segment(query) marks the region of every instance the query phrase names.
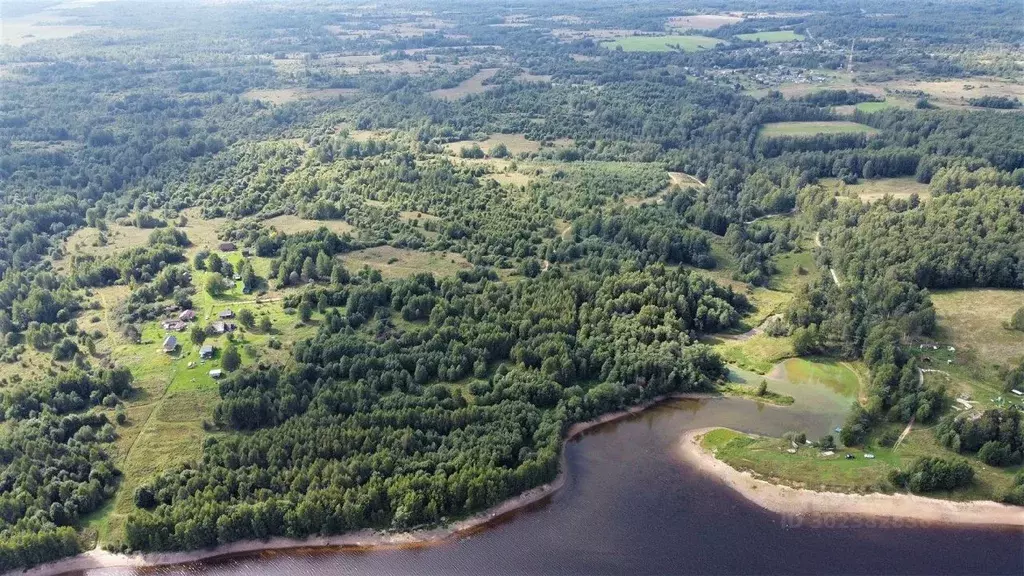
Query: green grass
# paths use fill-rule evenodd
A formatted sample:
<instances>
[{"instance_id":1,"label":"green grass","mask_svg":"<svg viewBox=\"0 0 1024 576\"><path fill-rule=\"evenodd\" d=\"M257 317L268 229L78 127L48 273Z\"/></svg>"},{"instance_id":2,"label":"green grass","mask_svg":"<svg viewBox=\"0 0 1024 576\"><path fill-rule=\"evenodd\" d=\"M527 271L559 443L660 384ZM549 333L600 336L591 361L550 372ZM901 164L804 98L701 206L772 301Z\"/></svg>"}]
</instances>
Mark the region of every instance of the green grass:
<instances>
[{"instance_id":1,"label":"green grass","mask_svg":"<svg viewBox=\"0 0 1024 576\"><path fill-rule=\"evenodd\" d=\"M952 456L949 452L937 443L931 429L916 429L896 451L869 443L867 448L841 448L831 457L822 456L819 449L811 446L799 447L794 455L786 451L793 445L785 439L753 436L726 429L715 429L707 433L701 440L702 446L711 451L722 461L739 470L746 471L776 483L797 487L851 493L861 493L893 490L888 481L888 474L893 469L909 467L917 458L924 456ZM928 493L928 496L958 500L994 499L1011 485L1013 475L1019 467L1001 469L990 467L973 458L968 458L976 471L976 480L972 486L953 492ZM874 459L863 458L865 452L873 453ZM845 459L845 453L853 454L855 459Z\"/></svg>"},{"instance_id":2,"label":"green grass","mask_svg":"<svg viewBox=\"0 0 1024 576\"><path fill-rule=\"evenodd\" d=\"M777 369L784 378L790 381L822 385L841 395L849 397L856 397L860 387L860 382L855 372L847 364L828 358L816 357L818 358L791 358L782 363Z\"/></svg>"},{"instance_id":3,"label":"green grass","mask_svg":"<svg viewBox=\"0 0 1024 576\"><path fill-rule=\"evenodd\" d=\"M744 34L737 35L737 37L745 41L751 41L772 43L783 42L802 41L805 37L790 30L778 30Z\"/></svg>"},{"instance_id":4,"label":"green grass","mask_svg":"<svg viewBox=\"0 0 1024 576\"><path fill-rule=\"evenodd\" d=\"M613 50L621 47L623 51L632 52L636 51L665 52L677 50L676 45L684 52L694 52L712 48L724 42L715 38L693 35L659 35L657 36L631 36L619 38L611 41L602 42L602 46Z\"/></svg>"},{"instance_id":5,"label":"green grass","mask_svg":"<svg viewBox=\"0 0 1024 576\"><path fill-rule=\"evenodd\" d=\"M871 113L881 111L890 108L899 107L894 102L888 101L882 101L880 102L862 102L855 105L856 110L867 113Z\"/></svg>"},{"instance_id":6,"label":"green grass","mask_svg":"<svg viewBox=\"0 0 1024 576\"><path fill-rule=\"evenodd\" d=\"M723 358L728 363L759 374L767 374L781 361L796 355L790 337L775 338L760 334L745 340L730 340L720 339L708 341Z\"/></svg>"},{"instance_id":7,"label":"green grass","mask_svg":"<svg viewBox=\"0 0 1024 576\"><path fill-rule=\"evenodd\" d=\"M799 122L787 122L767 123L762 126L759 132L759 137L810 136L821 134L858 133L873 134L878 131L870 126L848 121L801 121Z\"/></svg>"},{"instance_id":8,"label":"green grass","mask_svg":"<svg viewBox=\"0 0 1024 576\"><path fill-rule=\"evenodd\" d=\"M719 391L728 396L735 396L747 398L760 402L783 406L791 405L796 401L793 397L788 395L776 393L769 388L764 395L757 396L757 386L751 386L735 383L728 383L719 387Z\"/></svg>"}]
</instances>

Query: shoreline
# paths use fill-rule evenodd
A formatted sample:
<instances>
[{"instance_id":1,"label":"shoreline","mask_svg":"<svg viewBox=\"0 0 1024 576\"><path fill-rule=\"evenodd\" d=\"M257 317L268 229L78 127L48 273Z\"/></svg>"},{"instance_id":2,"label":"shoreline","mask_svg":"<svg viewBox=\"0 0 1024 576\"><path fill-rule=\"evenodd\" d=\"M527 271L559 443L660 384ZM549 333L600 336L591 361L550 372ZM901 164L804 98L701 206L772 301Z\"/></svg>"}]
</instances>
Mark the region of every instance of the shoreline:
<instances>
[{"instance_id":1,"label":"shoreline","mask_svg":"<svg viewBox=\"0 0 1024 576\"><path fill-rule=\"evenodd\" d=\"M626 409L605 414L592 420L572 424L562 439L559 473L554 480L507 499L488 509L445 526L395 533L382 532L369 529L332 536L323 536L298 539L275 537L265 540L242 540L202 550L125 554L106 551L98 547L71 557L5 573L29 576L51 576L94 569L113 568L135 568L186 564L201 561L260 552L322 548L392 549L406 547L434 545L457 539L481 529L505 516L535 504L553 495L564 486L567 476L566 444L591 429L632 416L669 400L713 398L721 394L693 392L662 395Z\"/></svg>"},{"instance_id":2,"label":"shoreline","mask_svg":"<svg viewBox=\"0 0 1024 576\"><path fill-rule=\"evenodd\" d=\"M1024 528L1024 508L990 501L957 502L909 494L851 494L835 492L821 492L775 484L756 478L749 472L737 470L701 446L701 440L706 433L720 427L709 427L685 431L678 445L679 456L702 473L724 484L752 503L768 511L791 518L810 517L822 517L869 518L877 520L892 520L894 525L913 523L928 525L997 528Z\"/></svg>"}]
</instances>

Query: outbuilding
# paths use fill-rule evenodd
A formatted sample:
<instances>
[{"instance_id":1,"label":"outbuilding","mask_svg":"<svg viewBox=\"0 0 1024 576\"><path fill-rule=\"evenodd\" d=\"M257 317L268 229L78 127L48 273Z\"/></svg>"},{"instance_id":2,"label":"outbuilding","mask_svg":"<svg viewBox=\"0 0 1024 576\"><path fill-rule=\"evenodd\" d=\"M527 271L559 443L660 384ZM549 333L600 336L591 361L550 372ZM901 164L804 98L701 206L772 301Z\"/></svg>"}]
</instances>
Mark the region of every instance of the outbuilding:
<instances>
[{"instance_id":1,"label":"outbuilding","mask_svg":"<svg viewBox=\"0 0 1024 576\"><path fill-rule=\"evenodd\" d=\"M177 338L172 335L166 337L163 343L163 351L166 353L173 353L177 349L178 345Z\"/></svg>"},{"instance_id":2,"label":"outbuilding","mask_svg":"<svg viewBox=\"0 0 1024 576\"><path fill-rule=\"evenodd\" d=\"M199 357L203 359L211 359L214 354L214 347L211 345L203 345L200 349L199 353Z\"/></svg>"}]
</instances>

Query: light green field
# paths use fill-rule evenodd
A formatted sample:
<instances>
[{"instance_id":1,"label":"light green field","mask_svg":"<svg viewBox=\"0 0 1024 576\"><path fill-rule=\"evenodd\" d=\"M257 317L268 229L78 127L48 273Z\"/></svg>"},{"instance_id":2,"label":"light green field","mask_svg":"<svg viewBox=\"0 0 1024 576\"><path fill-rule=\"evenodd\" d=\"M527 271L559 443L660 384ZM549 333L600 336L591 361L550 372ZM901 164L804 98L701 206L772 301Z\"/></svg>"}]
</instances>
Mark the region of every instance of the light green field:
<instances>
[{"instance_id":1,"label":"light green field","mask_svg":"<svg viewBox=\"0 0 1024 576\"><path fill-rule=\"evenodd\" d=\"M762 126L759 132L759 137L812 136L823 134L856 133L874 134L878 131L870 126L848 121L800 121L798 122L789 122L767 123Z\"/></svg>"},{"instance_id":2,"label":"light green field","mask_svg":"<svg viewBox=\"0 0 1024 576\"><path fill-rule=\"evenodd\" d=\"M747 41L763 42L770 43L784 42L801 41L805 39L803 35L795 33L791 30L780 30L778 31L769 31L737 35L738 38Z\"/></svg>"},{"instance_id":3,"label":"light green field","mask_svg":"<svg viewBox=\"0 0 1024 576\"><path fill-rule=\"evenodd\" d=\"M886 100L887 101L875 102L862 102L855 105L856 110L867 113L871 113L876 112L890 108L898 107L894 102Z\"/></svg>"},{"instance_id":4,"label":"light green field","mask_svg":"<svg viewBox=\"0 0 1024 576\"><path fill-rule=\"evenodd\" d=\"M851 398L856 397L860 387L858 376L848 364L828 358L820 357L816 358L791 358L777 365L770 374L773 378L798 383L804 385L808 384L823 386L843 396Z\"/></svg>"},{"instance_id":5,"label":"light green field","mask_svg":"<svg viewBox=\"0 0 1024 576\"><path fill-rule=\"evenodd\" d=\"M613 50L621 47L623 51L632 52L637 51L660 52L666 52L680 49L685 52L694 52L712 48L724 42L718 39L704 36L686 35L659 35L657 36L628 36L600 43L605 47Z\"/></svg>"}]
</instances>

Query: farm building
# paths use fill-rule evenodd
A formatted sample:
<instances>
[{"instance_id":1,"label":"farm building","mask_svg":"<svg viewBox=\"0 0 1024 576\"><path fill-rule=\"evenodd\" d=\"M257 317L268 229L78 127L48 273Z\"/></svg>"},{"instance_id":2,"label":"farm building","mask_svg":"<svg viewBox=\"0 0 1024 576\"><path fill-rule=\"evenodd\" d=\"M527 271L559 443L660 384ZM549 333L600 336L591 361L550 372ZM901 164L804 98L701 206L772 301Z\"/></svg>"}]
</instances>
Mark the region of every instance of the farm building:
<instances>
[{"instance_id":1,"label":"farm building","mask_svg":"<svg viewBox=\"0 0 1024 576\"><path fill-rule=\"evenodd\" d=\"M163 343L163 351L166 353L173 353L177 349L178 345L177 339L174 335L166 337Z\"/></svg>"},{"instance_id":2,"label":"farm building","mask_svg":"<svg viewBox=\"0 0 1024 576\"><path fill-rule=\"evenodd\" d=\"M214 353L214 347L211 345L203 345L200 349L199 354L200 358L205 359L209 359L213 357Z\"/></svg>"},{"instance_id":3,"label":"farm building","mask_svg":"<svg viewBox=\"0 0 1024 576\"><path fill-rule=\"evenodd\" d=\"M222 377L223 373L224 372L220 369L214 369L209 371L209 376L215 379Z\"/></svg>"},{"instance_id":4,"label":"farm building","mask_svg":"<svg viewBox=\"0 0 1024 576\"><path fill-rule=\"evenodd\" d=\"M233 310L228 309L219 313L219 317L222 319L229 319L234 317L235 315L233 311Z\"/></svg>"},{"instance_id":5,"label":"farm building","mask_svg":"<svg viewBox=\"0 0 1024 576\"><path fill-rule=\"evenodd\" d=\"M162 323L162 329L169 331L177 331L179 332L185 330L186 324L179 320L167 320Z\"/></svg>"},{"instance_id":6,"label":"farm building","mask_svg":"<svg viewBox=\"0 0 1024 576\"><path fill-rule=\"evenodd\" d=\"M196 315L194 311L190 309L182 311L179 315L179 320L184 322L188 322L194 320Z\"/></svg>"},{"instance_id":7,"label":"farm building","mask_svg":"<svg viewBox=\"0 0 1024 576\"><path fill-rule=\"evenodd\" d=\"M212 324L212 328L215 334L224 334L235 330L235 324L229 322L217 321Z\"/></svg>"}]
</instances>

